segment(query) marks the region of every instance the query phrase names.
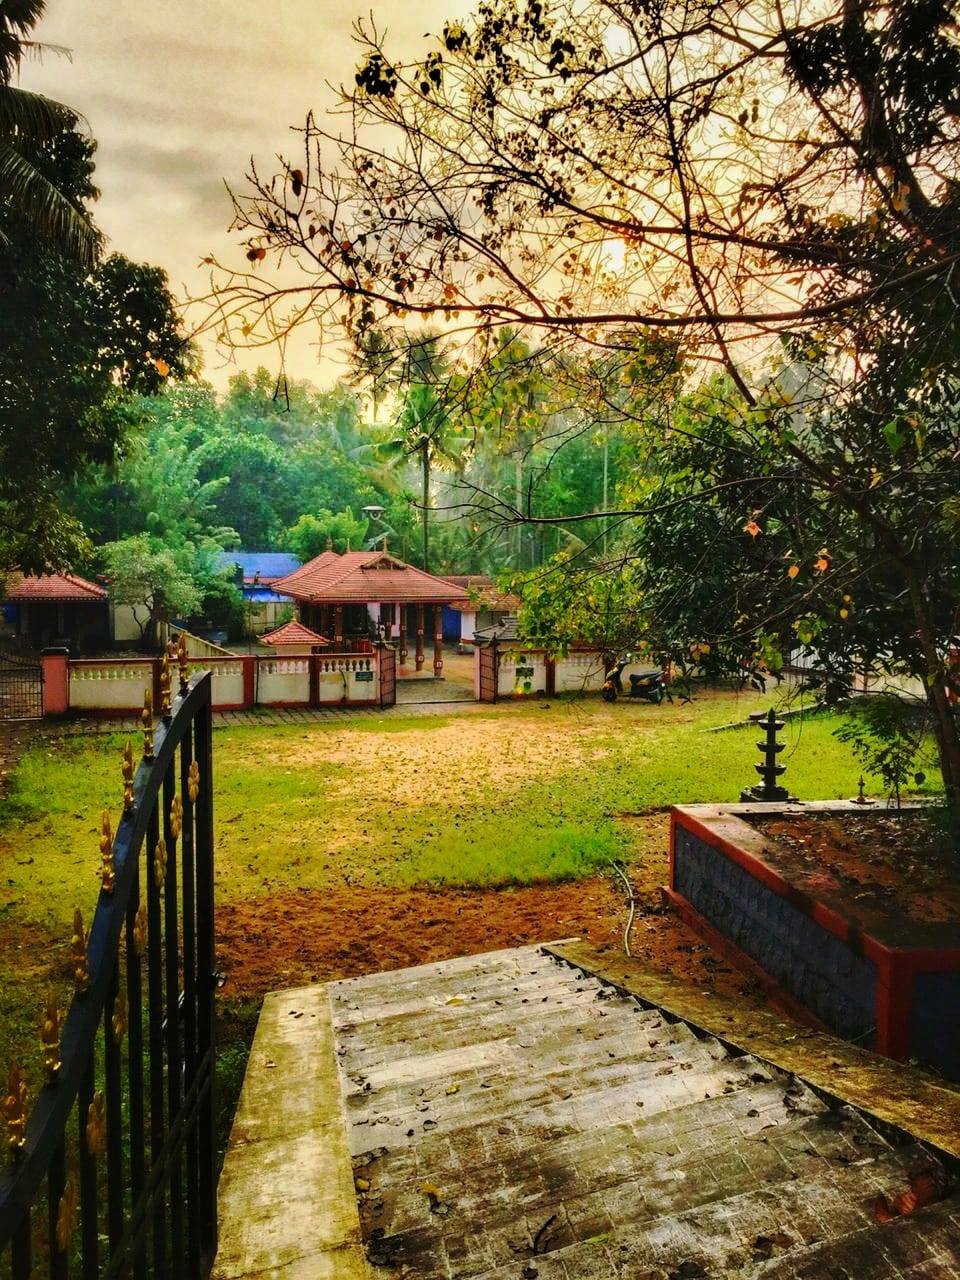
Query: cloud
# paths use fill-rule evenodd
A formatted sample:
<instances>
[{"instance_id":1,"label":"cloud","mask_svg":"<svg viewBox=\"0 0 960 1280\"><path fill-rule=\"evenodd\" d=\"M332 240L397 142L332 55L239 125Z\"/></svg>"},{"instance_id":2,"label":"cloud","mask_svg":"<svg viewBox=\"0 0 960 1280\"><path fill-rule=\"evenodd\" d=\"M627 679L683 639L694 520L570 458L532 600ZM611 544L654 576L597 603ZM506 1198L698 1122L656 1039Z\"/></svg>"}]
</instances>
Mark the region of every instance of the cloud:
<instances>
[{"instance_id":1,"label":"cloud","mask_svg":"<svg viewBox=\"0 0 960 1280\"><path fill-rule=\"evenodd\" d=\"M272 172L276 153L294 154L300 142L290 129L301 125L310 107L321 112L334 101L329 85L351 81L358 52L352 41L352 23L358 15L369 21L369 4L354 9L338 0L172 0L160 5L132 0L57 0L36 33L40 39L72 49L71 61L49 58L24 68L23 84L63 100L84 113L99 144L96 181L102 192L96 216L115 250L166 268L174 287L200 293L207 282L198 261L210 250L238 259L240 248L225 235L233 213L223 180L241 187L252 155L263 173ZM406 56L420 53L424 33L440 23L435 0L380 0L375 20L391 29L390 45ZM304 334L290 349L290 373L318 377L315 334ZM442 18L467 11L469 0L447 0ZM260 352L244 364L267 363L269 353ZM335 378L334 364L320 366Z\"/></svg>"}]
</instances>

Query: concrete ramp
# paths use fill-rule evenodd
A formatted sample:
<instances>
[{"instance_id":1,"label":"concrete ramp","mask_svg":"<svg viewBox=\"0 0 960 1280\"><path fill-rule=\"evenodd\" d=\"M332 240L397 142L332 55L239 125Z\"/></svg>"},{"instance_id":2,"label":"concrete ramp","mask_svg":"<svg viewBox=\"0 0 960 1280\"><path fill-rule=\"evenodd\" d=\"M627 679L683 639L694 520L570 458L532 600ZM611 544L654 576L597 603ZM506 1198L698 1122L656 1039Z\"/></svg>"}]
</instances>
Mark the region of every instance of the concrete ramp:
<instances>
[{"instance_id":1,"label":"concrete ramp","mask_svg":"<svg viewBox=\"0 0 960 1280\"><path fill-rule=\"evenodd\" d=\"M222 1280L243 1276L443 1277L485 1280L703 1280L724 1277L960 1278L960 1203L954 1193L952 1160L785 1070L609 984L538 947L526 947L330 984L329 1003L312 990L269 997L263 1016L285 1047L281 1056L259 1030L223 1183ZM280 1069L293 1092L287 1104L281 1079L265 1098L280 1125L287 1110L299 1117L289 1128L286 1160L268 1144L261 1159L246 1149L256 1142L256 1079ZM255 1179L259 1240L271 1239L283 1252L265 1266L263 1249L247 1271L234 1243L236 1217L243 1217L243 1183ZM270 1181L280 1176L286 1189L269 1214ZM281 1241L271 1218L290 1224L303 1215ZM302 1110L311 1095L322 1114Z\"/></svg>"}]
</instances>

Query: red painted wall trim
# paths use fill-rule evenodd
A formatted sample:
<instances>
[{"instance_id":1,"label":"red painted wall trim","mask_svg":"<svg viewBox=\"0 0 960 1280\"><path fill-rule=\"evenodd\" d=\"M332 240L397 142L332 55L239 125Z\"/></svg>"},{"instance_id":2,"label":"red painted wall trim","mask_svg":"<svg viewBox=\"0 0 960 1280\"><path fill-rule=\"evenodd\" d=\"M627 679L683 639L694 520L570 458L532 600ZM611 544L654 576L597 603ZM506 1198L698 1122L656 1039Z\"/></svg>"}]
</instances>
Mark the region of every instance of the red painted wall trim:
<instances>
[{"instance_id":1,"label":"red painted wall trim","mask_svg":"<svg viewBox=\"0 0 960 1280\"><path fill-rule=\"evenodd\" d=\"M790 884L758 857L725 838L708 825L687 812L675 808L672 812L671 843L672 848L674 826L682 826L719 851L779 896L785 899L828 931L844 941L860 954L865 954L879 964L886 957L898 954L895 950L862 931L830 907ZM673 866L671 860L671 885L673 885Z\"/></svg>"}]
</instances>

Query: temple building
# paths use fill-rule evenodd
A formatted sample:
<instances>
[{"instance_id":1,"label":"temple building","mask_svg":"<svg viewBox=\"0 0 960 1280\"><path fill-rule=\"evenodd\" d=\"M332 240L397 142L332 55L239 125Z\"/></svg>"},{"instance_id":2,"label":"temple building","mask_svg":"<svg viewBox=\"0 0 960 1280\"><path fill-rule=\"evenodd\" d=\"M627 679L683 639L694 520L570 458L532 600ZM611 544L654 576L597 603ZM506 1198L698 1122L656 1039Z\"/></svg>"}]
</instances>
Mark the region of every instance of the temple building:
<instances>
[{"instance_id":1,"label":"temple building","mask_svg":"<svg viewBox=\"0 0 960 1280\"><path fill-rule=\"evenodd\" d=\"M428 626L433 639L433 674L439 678L443 669L443 607L470 601L467 589L407 564L382 551L335 552L328 550L274 583L272 588L296 601L300 623L330 640L333 651L364 651L375 636L395 643L401 668L406 664L409 647L412 643L417 673L425 665L425 637Z\"/></svg>"}]
</instances>

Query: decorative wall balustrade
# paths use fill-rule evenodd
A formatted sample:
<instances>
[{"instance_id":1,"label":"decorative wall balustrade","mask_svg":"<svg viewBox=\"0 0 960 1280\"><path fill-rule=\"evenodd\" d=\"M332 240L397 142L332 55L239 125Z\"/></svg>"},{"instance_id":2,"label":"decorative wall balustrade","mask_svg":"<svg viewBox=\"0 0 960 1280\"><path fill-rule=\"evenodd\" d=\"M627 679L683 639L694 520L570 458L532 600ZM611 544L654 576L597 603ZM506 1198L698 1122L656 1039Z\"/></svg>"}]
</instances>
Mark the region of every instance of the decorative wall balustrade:
<instances>
[{"instance_id":1,"label":"decorative wall balustrade","mask_svg":"<svg viewBox=\"0 0 960 1280\"><path fill-rule=\"evenodd\" d=\"M195 657L187 651L184 659L190 671L209 670L212 683L212 704L215 711L248 709L257 706L305 707L327 705L381 705L379 652L367 654L344 653L300 656L240 655ZM70 659L64 652L44 654L45 687L52 695L46 699L45 714L137 715L148 690L157 701L161 658L136 658Z\"/></svg>"},{"instance_id":2,"label":"decorative wall balustrade","mask_svg":"<svg viewBox=\"0 0 960 1280\"><path fill-rule=\"evenodd\" d=\"M15 1064L0 1091L0 1124L5 1140L0 1158L0 1275L18 1280L150 1276L187 1280L208 1275L216 1249L216 1158L214 1096L214 946L211 675L205 671L188 682L187 662L181 663L179 695L171 707L171 670L165 661L159 672L160 723L154 725L152 690L144 699L142 760L135 770L133 745L128 742L122 761L122 810L114 837L111 813L103 813L99 845L101 889L89 928L76 910L69 953L74 993L65 1014L55 994L49 996L39 1032L46 1082L30 1080ZM113 675L90 673L83 682L112 685Z\"/></svg>"}]
</instances>

